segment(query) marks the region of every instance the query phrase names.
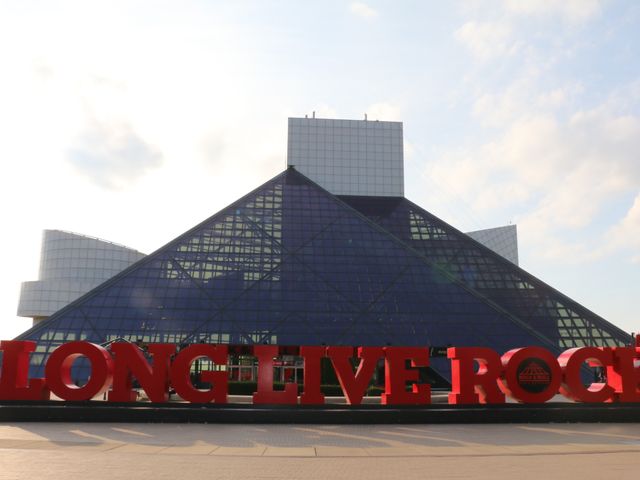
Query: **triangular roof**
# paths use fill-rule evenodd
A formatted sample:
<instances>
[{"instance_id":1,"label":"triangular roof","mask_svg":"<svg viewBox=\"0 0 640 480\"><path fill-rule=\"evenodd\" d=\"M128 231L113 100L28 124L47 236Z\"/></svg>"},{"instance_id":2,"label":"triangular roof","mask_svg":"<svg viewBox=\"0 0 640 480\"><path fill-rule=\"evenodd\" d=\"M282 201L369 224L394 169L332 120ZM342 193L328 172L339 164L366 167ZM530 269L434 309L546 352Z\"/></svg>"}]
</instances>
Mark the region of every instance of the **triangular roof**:
<instances>
[{"instance_id":1,"label":"triangular roof","mask_svg":"<svg viewBox=\"0 0 640 480\"><path fill-rule=\"evenodd\" d=\"M461 282L493 303L527 328L532 328L549 343L561 349L590 345L597 346L620 346L628 343L631 339L627 333L475 240L405 198L344 197L340 198L399 239L425 259L445 270Z\"/></svg>"},{"instance_id":2,"label":"triangular roof","mask_svg":"<svg viewBox=\"0 0 640 480\"><path fill-rule=\"evenodd\" d=\"M516 346L541 345L558 352L565 318L546 306L547 296L541 305L537 290L519 286L511 288L525 293L522 297L504 296L488 286L517 282L526 285L514 272L520 271L513 264L511 270L496 260L496 255L402 198L386 200L394 204L389 215L368 216L334 195L290 168L51 316L19 337L36 341L40 347L32 357L33 373L40 373L46 355L61 343L81 339L103 344L120 337L133 341L182 343L268 343L286 345L483 345L501 351ZM623 341L618 329L603 321L596 326L618 345ZM433 362L441 374L448 376L447 363ZM591 329L596 328L594 320L580 317ZM449 255L450 261L443 264L439 255ZM464 256L467 266L453 260ZM495 265L500 264L505 271L497 271ZM427 239L435 243L417 241Z\"/></svg>"}]
</instances>

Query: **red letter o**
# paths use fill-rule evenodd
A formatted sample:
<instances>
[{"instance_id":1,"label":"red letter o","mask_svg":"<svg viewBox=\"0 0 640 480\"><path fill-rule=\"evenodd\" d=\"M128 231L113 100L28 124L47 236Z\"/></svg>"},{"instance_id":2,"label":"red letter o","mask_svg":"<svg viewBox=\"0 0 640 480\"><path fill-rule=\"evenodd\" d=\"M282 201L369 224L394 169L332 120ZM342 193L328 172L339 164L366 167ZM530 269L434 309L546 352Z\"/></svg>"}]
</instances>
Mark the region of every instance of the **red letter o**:
<instances>
[{"instance_id":1,"label":"red letter o","mask_svg":"<svg viewBox=\"0 0 640 480\"><path fill-rule=\"evenodd\" d=\"M113 361L108 351L99 345L82 341L76 341L63 344L51 353L45 368L46 383L51 392L64 400L80 401L88 400L106 391L111 385L113 374ZM73 384L70 373L74 360L81 356L86 356L91 364L91 373L88 381L83 387L78 387Z\"/></svg>"},{"instance_id":2,"label":"red letter o","mask_svg":"<svg viewBox=\"0 0 640 480\"><path fill-rule=\"evenodd\" d=\"M561 381L561 370L556 357L547 350L540 347L526 347L508 351L500 358L505 369L503 375L499 380L500 389L507 395L516 400L525 403L543 403L550 399L557 394Z\"/></svg>"}]
</instances>

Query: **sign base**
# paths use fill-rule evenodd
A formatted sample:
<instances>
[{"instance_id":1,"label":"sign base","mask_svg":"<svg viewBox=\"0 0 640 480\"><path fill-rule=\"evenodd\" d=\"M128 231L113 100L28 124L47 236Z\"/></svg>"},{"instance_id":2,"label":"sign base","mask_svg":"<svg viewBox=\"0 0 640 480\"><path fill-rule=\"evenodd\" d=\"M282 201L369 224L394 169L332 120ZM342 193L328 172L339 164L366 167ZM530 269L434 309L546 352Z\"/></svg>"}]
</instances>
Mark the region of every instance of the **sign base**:
<instances>
[{"instance_id":1,"label":"sign base","mask_svg":"<svg viewBox=\"0 0 640 480\"><path fill-rule=\"evenodd\" d=\"M480 424L503 423L627 423L631 422L640 423L640 403L610 403L606 404L562 403L483 405L460 405L434 404L423 406L403 406L365 405L355 406L332 404L317 406L300 406L228 404L153 403L145 402L134 403L34 401L0 401L0 422L120 422L143 423L197 423L270 424L445 424L468 423Z\"/></svg>"}]
</instances>

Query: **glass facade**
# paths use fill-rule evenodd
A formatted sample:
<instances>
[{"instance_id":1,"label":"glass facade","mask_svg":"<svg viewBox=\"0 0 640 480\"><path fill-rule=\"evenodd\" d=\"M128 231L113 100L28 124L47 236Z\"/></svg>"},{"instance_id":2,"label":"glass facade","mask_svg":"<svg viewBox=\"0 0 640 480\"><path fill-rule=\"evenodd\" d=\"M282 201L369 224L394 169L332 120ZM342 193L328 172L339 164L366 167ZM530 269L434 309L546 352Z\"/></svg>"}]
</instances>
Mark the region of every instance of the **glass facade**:
<instances>
[{"instance_id":1,"label":"glass facade","mask_svg":"<svg viewBox=\"0 0 640 480\"><path fill-rule=\"evenodd\" d=\"M86 340L101 344L119 339L142 342L319 345L487 346L501 352L517 346L540 345L556 352L575 345L617 345L627 342L626 334L455 229L401 197L336 197L291 168L101 285L18 337L35 341L39 347L32 357L32 375L42 375L45 357L62 342ZM432 367L445 378L449 376L447 361L435 358ZM87 366L78 361L75 375L80 379L88 374Z\"/></svg>"},{"instance_id":2,"label":"glass facade","mask_svg":"<svg viewBox=\"0 0 640 480\"><path fill-rule=\"evenodd\" d=\"M443 270L493 303L525 328L531 329L547 343L562 349L585 346L619 346L629 342L631 336L520 268L480 243L471 240L469 236L461 232L404 198L391 199L360 197L340 197L347 203L400 239L426 261Z\"/></svg>"}]
</instances>

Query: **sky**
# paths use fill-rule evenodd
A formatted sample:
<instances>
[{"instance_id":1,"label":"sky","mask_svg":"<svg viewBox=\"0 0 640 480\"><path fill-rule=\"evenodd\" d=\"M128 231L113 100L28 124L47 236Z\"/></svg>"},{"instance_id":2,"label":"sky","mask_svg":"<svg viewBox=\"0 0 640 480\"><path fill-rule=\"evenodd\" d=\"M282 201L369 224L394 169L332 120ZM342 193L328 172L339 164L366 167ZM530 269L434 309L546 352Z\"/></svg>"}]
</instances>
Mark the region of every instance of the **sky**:
<instances>
[{"instance_id":1,"label":"sky","mask_svg":"<svg viewBox=\"0 0 640 480\"><path fill-rule=\"evenodd\" d=\"M149 253L281 172L286 166L287 117L309 114L327 118L398 120L404 122L406 197L465 232L514 223L518 226L520 266L626 331L640 331L640 319L635 302L640 296L640 3L635 1L564 0L408 1L116 1L0 1L0 137L3 271L0 277L0 338L12 338L30 326L30 321L16 316L21 281L37 280L42 229L62 229L106 239Z\"/></svg>"}]
</instances>

